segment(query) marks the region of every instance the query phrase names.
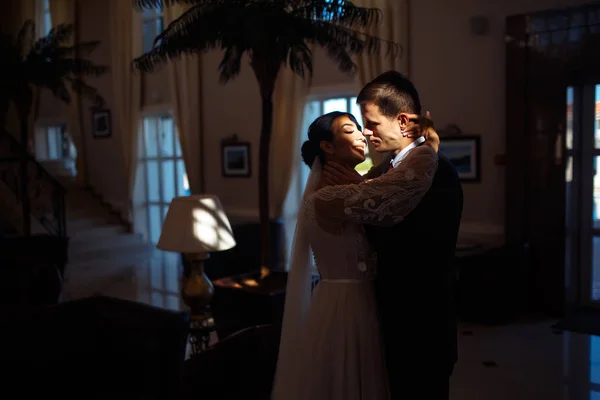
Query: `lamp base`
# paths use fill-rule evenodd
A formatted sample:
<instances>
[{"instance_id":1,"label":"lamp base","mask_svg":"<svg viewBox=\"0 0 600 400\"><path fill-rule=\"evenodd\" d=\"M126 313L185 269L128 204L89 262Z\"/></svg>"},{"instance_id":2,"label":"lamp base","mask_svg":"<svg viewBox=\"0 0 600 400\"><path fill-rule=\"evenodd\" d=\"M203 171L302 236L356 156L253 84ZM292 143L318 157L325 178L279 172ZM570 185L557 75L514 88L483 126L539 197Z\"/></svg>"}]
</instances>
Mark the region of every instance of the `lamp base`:
<instances>
[{"instance_id":1,"label":"lamp base","mask_svg":"<svg viewBox=\"0 0 600 400\"><path fill-rule=\"evenodd\" d=\"M200 322L200 326L204 324L201 322L210 318L208 307L214 295L214 286L204 272L204 261L209 258L209 253L186 253L184 255L189 262L189 268L184 268L181 290L181 296L183 301L190 309L190 316L192 321Z\"/></svg>"}]
</instances>

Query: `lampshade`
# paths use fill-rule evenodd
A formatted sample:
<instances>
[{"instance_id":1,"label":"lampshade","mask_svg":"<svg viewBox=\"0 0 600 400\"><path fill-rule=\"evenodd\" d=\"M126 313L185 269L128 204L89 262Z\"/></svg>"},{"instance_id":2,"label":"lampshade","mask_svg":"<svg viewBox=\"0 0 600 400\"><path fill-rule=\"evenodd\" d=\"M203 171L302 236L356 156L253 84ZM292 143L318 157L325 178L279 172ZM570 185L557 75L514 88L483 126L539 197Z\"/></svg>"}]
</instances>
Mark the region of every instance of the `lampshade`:
<instances>
[{"instance_id":1,"label":"lampshade","mask_svg":"<svg viewBox=\"0 0 600 400\"><path fill-rule=\"evenodd\" d=\"M212 195L193 195L191 196L175 197L169 207L157 246L161 250L185 253L204 253L222 251L233 248L236 244L229 221L223 210L219 197Z\"/></svg>"}]
</instances>

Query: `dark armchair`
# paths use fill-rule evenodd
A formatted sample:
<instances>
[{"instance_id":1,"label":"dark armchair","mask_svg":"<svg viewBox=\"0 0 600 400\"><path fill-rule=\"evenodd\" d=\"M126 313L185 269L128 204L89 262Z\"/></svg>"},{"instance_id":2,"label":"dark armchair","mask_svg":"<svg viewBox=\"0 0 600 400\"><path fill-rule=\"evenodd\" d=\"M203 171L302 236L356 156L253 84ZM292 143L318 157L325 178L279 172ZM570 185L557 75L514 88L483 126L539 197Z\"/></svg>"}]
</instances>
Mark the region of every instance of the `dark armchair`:
<instances>
[{"instance_id":1,"label":"dark armchair","mask_svg":"<svg viewBox=\"0 0 600 400\"><path fill-rule=\"evenodd\" d=\"M26 312L15 309L1 314L3 327L0 333L0 368L4 369L2 390L7 393L16 390L23 399L42 394L46 397L89 399L103 398L154 399L177 399L180 388L189 324L187 315L120 299L99 296L31 310Z\"/></svg>"},{"instance_id":2,"label":"dark armchair","mask_svg":"<svg viewBox=\"0 0 600 400\"><path fill-rule=\"evenodd\" d=\"M260 325L244 329L220 341L203 353L194 356L185 362L183 385L183 392L184 398L204 398L212 400L248 399L269 400L274 377L279 345L280 329L273 325Z\"/></svg>"}]
</instances>

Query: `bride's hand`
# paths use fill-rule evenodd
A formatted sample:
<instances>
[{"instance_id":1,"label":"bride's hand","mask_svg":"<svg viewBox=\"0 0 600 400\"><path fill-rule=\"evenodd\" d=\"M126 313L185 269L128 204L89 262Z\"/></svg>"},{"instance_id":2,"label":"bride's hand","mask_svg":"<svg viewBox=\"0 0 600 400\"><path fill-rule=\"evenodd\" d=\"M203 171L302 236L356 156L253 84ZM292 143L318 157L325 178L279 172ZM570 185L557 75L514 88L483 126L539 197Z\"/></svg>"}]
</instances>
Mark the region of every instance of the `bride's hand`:
<instances>
[{"instance_id":1,"label":"bride's hand","mask_svg":"<svg viewBox=\"0 0 600 400\"><path fill-rule=\"evenodd\" d=\"M440 140L439 136L435 130L431 115L429 111L427 111L424 116L410 115L411 121L405 131L405 136L412 137L424 136L426 139L425 145L432 147L437 153L439 149Z\"/></svg>"},{"instance_id":2,"label":"bride's hand","mask_svg":"<svg viewBox=\"0 0 600 400\"><path fill-rule=\"evenodd\" d=\"M439 150L440 138L436 131L435 131L433 122L431 118L431 112L427 111L424 118L422 118L423 122L423 129L424 127L423 135L426 139L425 145L432 147L437 153Z\"/></svg>"},{"instance_id":3,"label":"bride's hand","mask_svg":"<svg viewBox=\"0 0 600 400\"><path fill-rule=\"evenodd\" d=\"M440 140L439 136L436 131L432 128L428 128L425 133L424 135L426 139L425 145L432 147L435 150L436 154L439 150Z\"/></svg>"}]
</instances>

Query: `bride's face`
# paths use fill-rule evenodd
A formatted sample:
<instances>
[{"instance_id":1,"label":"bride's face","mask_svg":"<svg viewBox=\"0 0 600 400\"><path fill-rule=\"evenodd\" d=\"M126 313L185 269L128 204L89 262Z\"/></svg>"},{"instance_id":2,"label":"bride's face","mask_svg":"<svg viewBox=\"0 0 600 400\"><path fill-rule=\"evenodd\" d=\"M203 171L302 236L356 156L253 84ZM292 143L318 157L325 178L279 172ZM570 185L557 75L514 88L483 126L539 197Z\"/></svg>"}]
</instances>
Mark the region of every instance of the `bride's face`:
<instances>
[{"instance_id":1,"label":"bride's face","mask_svg":"<svg viewBox=\"0 0 600 400\"><path fill-rule=\"evenodd\" d=\"M364 137L354 122L348 116L342 116L334 120L332 128L333 134L333 141L328 144L326 149L324 149L327 155L327 160L336 162L353 167L361 163L365 160L366 142Z\"/></svg>"}]
</instances>

